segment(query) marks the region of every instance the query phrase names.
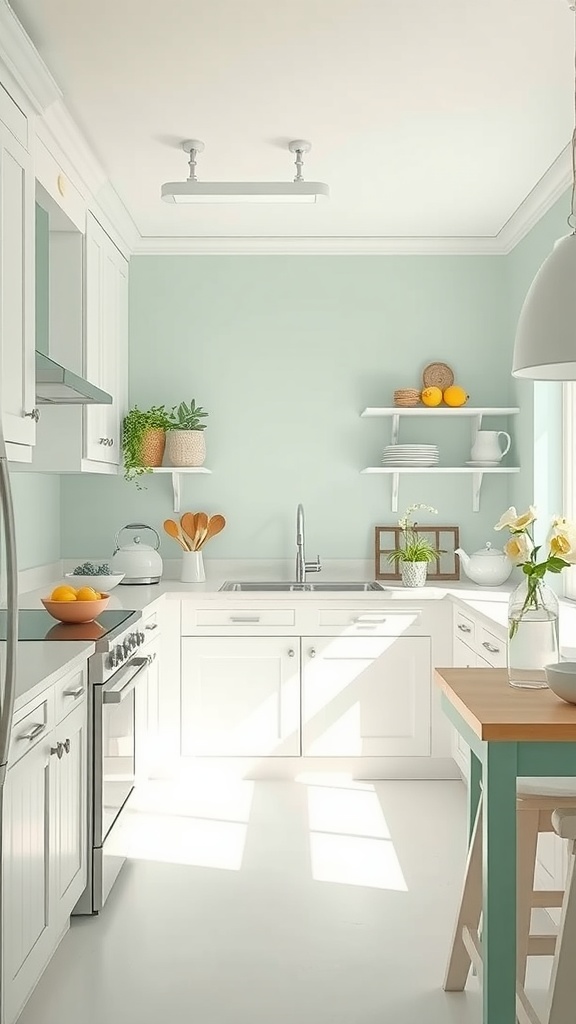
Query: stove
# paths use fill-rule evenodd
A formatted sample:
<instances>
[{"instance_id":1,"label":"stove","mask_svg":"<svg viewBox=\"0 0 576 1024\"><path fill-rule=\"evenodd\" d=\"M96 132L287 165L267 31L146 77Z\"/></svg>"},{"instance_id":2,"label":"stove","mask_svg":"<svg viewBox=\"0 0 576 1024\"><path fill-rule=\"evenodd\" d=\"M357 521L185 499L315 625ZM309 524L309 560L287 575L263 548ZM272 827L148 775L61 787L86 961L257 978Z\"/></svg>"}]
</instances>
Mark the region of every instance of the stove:
<instances>
[{"instance_id":1,"label":"stove","mask_svg":"<svg viewBox=\"0 0 576 1024\"><path fill-rule=\"evenodd\" d=\"M123 609L103 611L96 621L83 624L59 623L44 609L19 610L18 620L19 640L26 641L66 640L91 641L105 641L109 644L131 624L136 624L141 613ZM6 640L6 611L0 611L0 640Z\"/></svg>"}]
</instances>

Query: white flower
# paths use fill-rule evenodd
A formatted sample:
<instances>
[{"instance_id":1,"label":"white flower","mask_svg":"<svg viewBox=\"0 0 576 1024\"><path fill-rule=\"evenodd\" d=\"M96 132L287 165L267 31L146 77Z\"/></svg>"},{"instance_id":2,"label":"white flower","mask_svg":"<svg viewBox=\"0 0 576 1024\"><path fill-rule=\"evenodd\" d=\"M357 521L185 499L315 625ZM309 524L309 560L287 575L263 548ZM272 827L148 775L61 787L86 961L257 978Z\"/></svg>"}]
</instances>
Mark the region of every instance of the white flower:
<instances>
[{"instance_id":1,"label":"white flower","mask_svg":"<svg viewBox=\"0 0 576 1024\"><path fill-rule=\"evenodd\" d=\"M519 516L514 506L510 506L506 511L495 526L494 529L498 531L507 528L513 533L523 532L526 528L534 522L536 518L536 509L530 505L528 511Z\"/></svg>"},{"instance_id":2,"label":"white flower","mask_svg":"<svg viewBox=\"0 0 576 1024\"><path fill-rule=\"evenodd\" d=\"M402 518L397 521L402 530L406 530L409 525L409 520L413 512L420 509L430 512L434 514L438 514L438 510L432 507L422 503L416 503L407 508Z\"/></svg>"},{"instance_id":3,"label":"white flower","mask_svg":"<svg viewBox=\"0 0 576 1024\"><path fill-rule=\"evenodd\" d=\"M532 545L528 536L524 533L519 533L512 536L504 546L504 551L510 560L518 565L528 561L530 557Z\"/></svg>"}]
</instances>

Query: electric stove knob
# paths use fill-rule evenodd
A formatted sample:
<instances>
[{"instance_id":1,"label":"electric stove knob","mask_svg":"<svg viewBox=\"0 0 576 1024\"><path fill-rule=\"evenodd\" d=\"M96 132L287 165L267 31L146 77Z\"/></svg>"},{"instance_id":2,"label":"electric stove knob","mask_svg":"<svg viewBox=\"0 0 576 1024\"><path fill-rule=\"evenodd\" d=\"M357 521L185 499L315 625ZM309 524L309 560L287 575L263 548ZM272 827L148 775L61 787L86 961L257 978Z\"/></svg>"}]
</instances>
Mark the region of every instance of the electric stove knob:
<instances>
[{"instance_id":1,"label":"electric stove knob","mask_svg":"<svg viewBox=\"0 0 576 1024\"><path fill-rule=\"evenodd\" d=\"M145 642L145 636L143 632L139 631L138 631L136 635L137 639L137 645L140 646Z\"/></svg>"},{"instance_id":2,"label":"electric stove knob","mask_svg":"<svg viewBox=\"0 0 576 1024\"><path fill-rule=\"evenodd\" d=\"M112 667L116 667L121 664L124 660L124 653L122 648L120 645L116 645L111 654L110 658Z\"/></svg>"},{"instance_id":3,"label":"electric stove knob","mask_svg":"<svg viewBox=\"0 0 576 1024\"><path fill-rule=\"evenodd\" d=\"M131 648L130 638L125 638L123 645L123 654L124 656L122 660L129 657L132 647Z\"/></svg>"}]
</instances>

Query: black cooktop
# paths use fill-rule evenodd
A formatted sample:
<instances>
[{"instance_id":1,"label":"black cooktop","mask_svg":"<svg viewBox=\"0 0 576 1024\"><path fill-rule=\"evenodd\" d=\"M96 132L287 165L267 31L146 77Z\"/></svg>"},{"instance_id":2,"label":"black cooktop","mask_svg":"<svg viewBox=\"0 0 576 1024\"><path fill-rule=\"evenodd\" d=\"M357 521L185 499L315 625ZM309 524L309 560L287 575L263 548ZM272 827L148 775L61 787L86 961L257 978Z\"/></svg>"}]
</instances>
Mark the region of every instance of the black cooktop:
<instances>
[{"instance_id":1,"label":"black cooktop","mask_svg":"<svg viewBox=\"0 0 576 1024\"><path fill-rule=\"evenodd\" d=\"M70 640L85 641L100 639L115 630L130 619L135 613L130 610L113 610L103 611L95 621L84 624L61 623L56 620L46 611L42 609L34 610L19 610L19 641ZM0 640L6 640L6 610L1 610L0 615Z\"/></svg>"}]
</instances>

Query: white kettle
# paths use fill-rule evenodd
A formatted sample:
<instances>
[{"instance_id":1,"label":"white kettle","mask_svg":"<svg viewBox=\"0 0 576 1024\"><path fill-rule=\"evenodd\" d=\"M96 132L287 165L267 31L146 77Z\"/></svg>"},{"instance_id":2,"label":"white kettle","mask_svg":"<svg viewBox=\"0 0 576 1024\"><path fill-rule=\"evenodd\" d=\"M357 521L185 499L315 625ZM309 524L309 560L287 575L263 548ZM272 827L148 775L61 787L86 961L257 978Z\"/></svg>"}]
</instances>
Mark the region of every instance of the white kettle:
<instances>
[{"instance_id":1,"label":"white kettle","mask_svg":"<svg viewBox=\"0 0 576 1024\"><path fill-rule=\"evenodd\" d=\"M143 585L159 583L163 570L163 562L158 550L160 543L160 536L154 528L142 523L132 523L126 525L119 530L115 538L115 547L111 562L112 571L125 574L122 585ZM155 534L156 542L153 546L142 542L141 531L149 531ZM119 538L123 531L128 531L133 534L127 543L120 545Z\"/></svg>"},{"instance_id":2,"label":"white kettle","mask_svg":"<svg viewBox=\"0 0 576 1024\"><path fill-rule=\"evenodd\" d=\"M484 548L477 551L470 556L461 548L456 549L456 553L459 557L466 576L475 583L482 586L498 586L506 582L514 567L512 562L502 550L492 548L491 542L487 542Z\"/></svg>"}]
</instances>

